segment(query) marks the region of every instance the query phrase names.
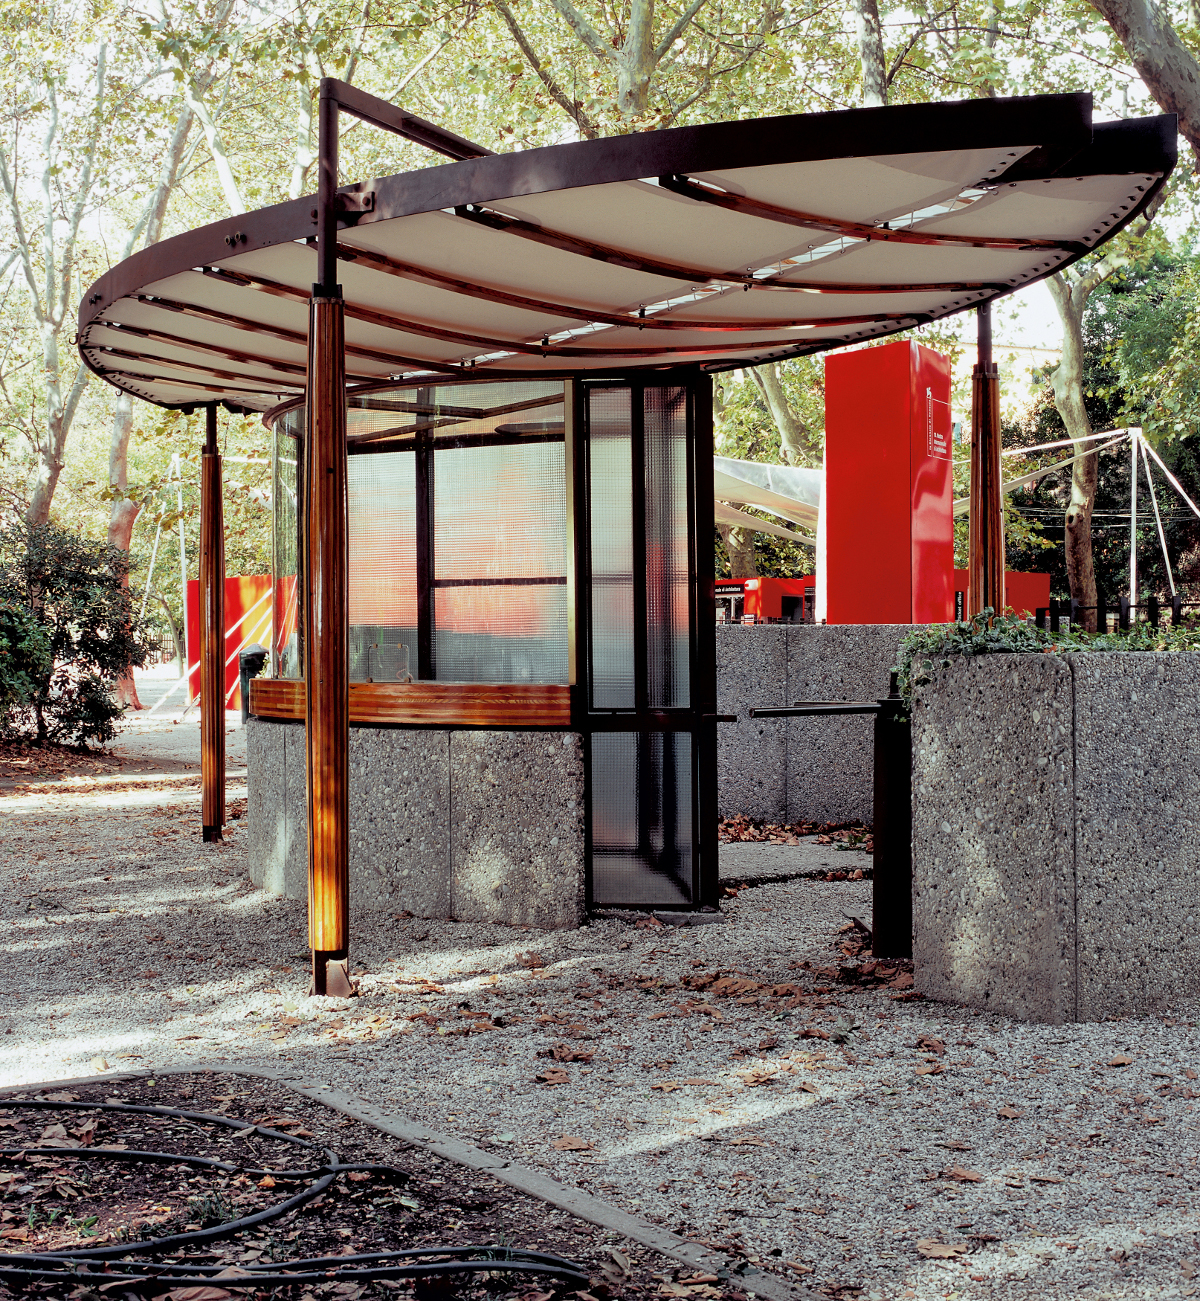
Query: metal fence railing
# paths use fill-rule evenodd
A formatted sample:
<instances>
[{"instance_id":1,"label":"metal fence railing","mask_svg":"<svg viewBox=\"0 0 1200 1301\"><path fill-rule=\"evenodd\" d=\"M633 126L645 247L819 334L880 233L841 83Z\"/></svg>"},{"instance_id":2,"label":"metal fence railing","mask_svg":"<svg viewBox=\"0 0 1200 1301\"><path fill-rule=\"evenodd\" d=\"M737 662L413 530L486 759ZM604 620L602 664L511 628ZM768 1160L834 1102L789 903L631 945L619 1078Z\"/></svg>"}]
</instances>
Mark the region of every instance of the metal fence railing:
<instances>
[{"instance_id":1,"label":"metal fence railing","mask_svg":"<svg viewBox=\"0 0 1200 1301\"><path fill-rule=\"evenodd\" d=\"M1109 605L1102 596L1094 606L1083 605L1073 598L1069 603L1051 601L1048 607L1038 607L1035 612L1036 625L1054 632L1062 631L1064 620L1068 625L1081 626L1084 622L1083 614L1088 611L1095 610L1097 630L1107 632L1110 616L1115 615L1117 630L1126 631L1139 620L1143 611L1146 623L1157 629L1168 612L1171 626L1181 626L1183 622L1183 610L1190 608L1200 608L1200 603L1186 602L1177 594L1168 602L1161 603L1153 595L1144 602L1134 604L1126 597L1119 598L1115 607Z\"/></svg>"}]
</instances>

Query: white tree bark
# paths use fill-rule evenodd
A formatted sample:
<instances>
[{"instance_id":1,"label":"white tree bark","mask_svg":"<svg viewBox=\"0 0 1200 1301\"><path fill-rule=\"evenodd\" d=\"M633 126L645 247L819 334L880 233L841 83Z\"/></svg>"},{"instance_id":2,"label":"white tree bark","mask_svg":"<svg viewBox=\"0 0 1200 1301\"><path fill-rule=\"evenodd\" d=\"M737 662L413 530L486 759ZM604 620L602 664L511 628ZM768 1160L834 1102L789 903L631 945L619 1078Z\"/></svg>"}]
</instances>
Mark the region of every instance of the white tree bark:
<instances>
[{"instance_id":1,"label":"white tree bark","mask_svg":"<svg viewBox=\"0 0 1200 1301\"><path fill-rule=\"evenodd\" d=\"M877 0L852 0L855 17L856 31L862 71L863 104L868 107L886 106L887 100L887 84L888 80Z\"/></svg>"},{"instance_id":2,"label":"white tree bark","mask_svg":"<svg viewBox=\"0 0 1200 1301\"><path fill-rule=\"evenodd\" d=\"M40 231L38 239L28 230L18 188L16 168L0 145L0 185L7 201L14 239L41 345L45 422L34 436L37 464L25 518L35 527L46 523L61 470L66 440L90 373L80 364L65 394L59 336L73 301L76 244L93 186L97 150L105 127L107 45L102 43L97 51L92 105L83 137L69 149L77 170L73 183L73 202L65 210L59 200L58 175L64 152L55 77L48 72L40 89L46 108L43 165L40 180Z\"/></svg>"},{"instance_id":3,"label":"white tree bark","mask_svg":"<svg viewBox=\"0 0 1200 1301\"><path fill-rule=\"evenodd\" d=\"M1200 64L1179 38L1164 5L1153 0L1089 0L1112 28L1141 78L1161 108L1179 116L1179 129L1192 147L1200 169Z\"/></svg>"}]
</instances>

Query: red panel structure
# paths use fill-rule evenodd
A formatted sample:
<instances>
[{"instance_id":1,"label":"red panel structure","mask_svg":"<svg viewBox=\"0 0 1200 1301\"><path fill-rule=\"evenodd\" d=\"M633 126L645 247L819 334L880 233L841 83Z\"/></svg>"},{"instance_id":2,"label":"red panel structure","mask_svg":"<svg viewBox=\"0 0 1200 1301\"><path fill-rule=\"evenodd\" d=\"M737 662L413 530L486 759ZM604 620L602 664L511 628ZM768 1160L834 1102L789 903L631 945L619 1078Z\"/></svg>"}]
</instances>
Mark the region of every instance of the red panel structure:
<instances>
[{"instance_id":1,"label":"red panel structure","mask_svg":"<svg viewBox=\"0 0 1200 1301\"><path fill-rule=\"evenodd\" d=\"M1046 573L1030 572L1018 572L1009 570L1005 576L1005 592L1006 606L1019 616L1035 615L1038 608L1048 608L1050 603L1050 575ZM969 574L967 570L954 570L952 575L954 592L960 595L965 607L965 601Z\"/></svg>"},{"instance_id":2,"label":"red panel structure","mask_svg":"<svg viewBox=\"0 0 1200 1301\"><path fill-rule=\"evenodd\" d=\"M270 646L272 614L270 597L272 588L270 575L227 577L225 581L225 709L238 711L241 707L238 652L243 645L255 643ZM192 699L198 694L200 673L199 654L199 584L197 580L189 580L187 585L188 617L187 624L188 692Z\"/></svg>"},{"instance_id":3,"label":"red panel structure","mask_svg":"<svg viewBox=\"0 0 1200 1301\"><path fill-rule=\"evenodd\" d=\"M826 362L826 476L823 503L826 622L856 624L943 622L953 617L952 435L949 359L917 343L906 341L829 356Z\"/></svg>"}]
</instances>

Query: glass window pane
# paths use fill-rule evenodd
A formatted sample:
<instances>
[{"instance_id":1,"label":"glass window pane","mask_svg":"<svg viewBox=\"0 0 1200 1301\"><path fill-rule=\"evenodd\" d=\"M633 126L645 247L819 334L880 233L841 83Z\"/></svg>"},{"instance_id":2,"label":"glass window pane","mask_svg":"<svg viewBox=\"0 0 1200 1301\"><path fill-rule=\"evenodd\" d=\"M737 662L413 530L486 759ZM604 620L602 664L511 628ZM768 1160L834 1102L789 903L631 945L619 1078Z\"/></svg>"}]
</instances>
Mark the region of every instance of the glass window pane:
<instances>
[{"instance_id":1,"label":"glass window pane","mask_svg":"<svg viewBox=\"0 0 1200 1301\"><path fill-rule=\"evenodd\" d=\"M276 422L274 443L273 528L273 594L272 669L278 677L301 678L303 673L299 628L301 612L298 607L297 565L299 544L298 533L298 463L303 414L294 410Z\"/></svg>"},{"instance_id":2,"label":"glass window pane","mask_svg":"<svg viewBox=\"0 0 1200 1301\"><path fill-rule=\"evenodd\" d=\"M599 906L688 904L693 900L692 749L690 733L594 733L591 738L591 791L593 903Z\"/></svg>"},{"instance_id":3,"label":"glass window pane","mask_svg":"<svg viewBox=\"0 0 1200 1301\"><path fill-rule=\"evenodd\" d=\"M567 523L564 443L532 442L527 444L435 449L434 454L434 624L436 675L439 681L567 683L568 675L566 588Z\"/></svg>"},{"instance_id":4,"label":"glass window pane","mask_svg":"<svg viewBox=\"0 0 1200 1301\"><path fill-rule=\"evenodd\" d=\"M623 388L596 388L588 393L591 605L592 708L600 709L634 708L635 703L632 464L630 424L630 391Z\"/></svg>"},{"instance_id":5,"label":"glass window pane","mask_svg":"<svg viewBox=\"0 0 1200 1301\"><path fill-rule=\"evenodd\" d=\"M681 387L645 389L644 455L645 465L647 668L649 707L654 708L682 708L690 704L687 444L686 439L686 390Z\"/></svg>"},{"instance_id":6,"label":"glass window pane","mask_svg":"<svg viewBox=\"0 0 1200 1301\"><path fill-rule=\"evenodd\" d=\"M409 451L348 457L348 584L350 680L355 681L403 681L416 676L416 601L415 456Z\"/></svg>"}]
</instances>

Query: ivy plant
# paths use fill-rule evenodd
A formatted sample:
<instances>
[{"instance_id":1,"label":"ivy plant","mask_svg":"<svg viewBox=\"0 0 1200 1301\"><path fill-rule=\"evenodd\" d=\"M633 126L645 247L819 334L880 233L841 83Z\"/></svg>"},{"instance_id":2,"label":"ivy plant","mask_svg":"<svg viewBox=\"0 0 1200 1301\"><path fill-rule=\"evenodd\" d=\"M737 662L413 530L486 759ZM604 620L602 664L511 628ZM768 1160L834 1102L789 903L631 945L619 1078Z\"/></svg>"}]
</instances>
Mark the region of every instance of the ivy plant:
<instances>
[{"instance_id":1,"label":"ivy plant","mask_svg":"<svg viewBox=\"0 0 1200 1301\"><path fill-rule=\"evenodd\" d=\"M968 620L916 628L901 642L896 668L901 696L911 705L915 690L931 681L936 672L949 666L954 657L1000 654L1045 654L1090 652L1158 652L1200 651L1200 626L1161 626L1156 629L1142 622L1125 631L1092 634L1072 626L1055 633L1013 614L997 614L989 607Z\"/></svg>"}]
</instances>

